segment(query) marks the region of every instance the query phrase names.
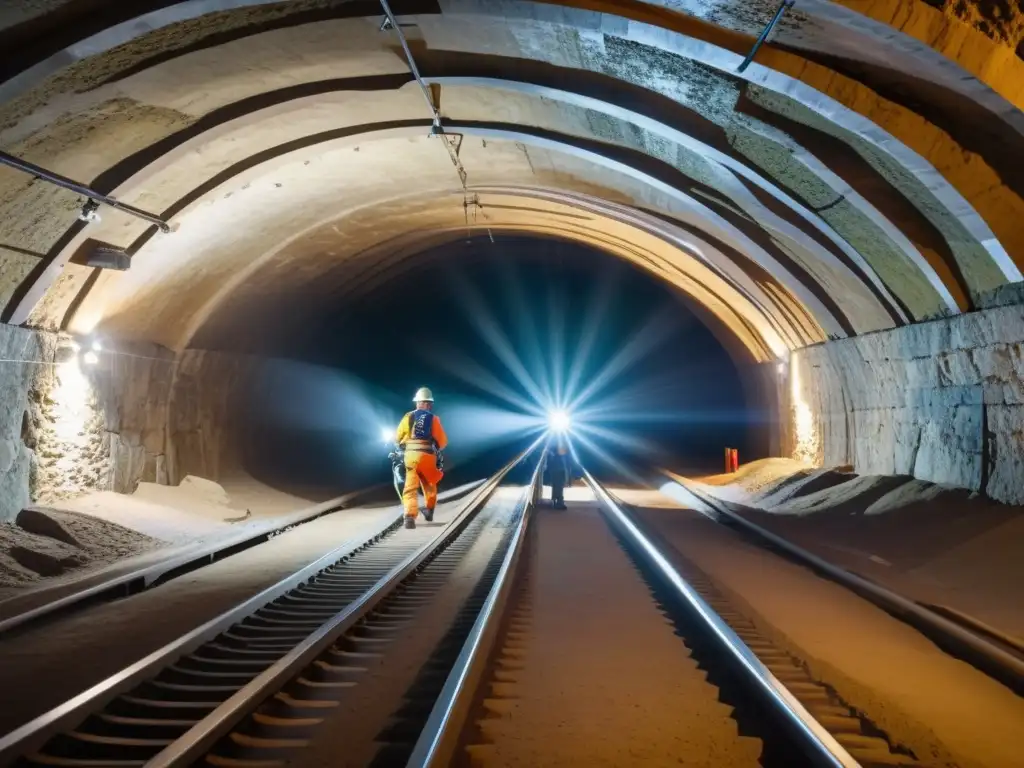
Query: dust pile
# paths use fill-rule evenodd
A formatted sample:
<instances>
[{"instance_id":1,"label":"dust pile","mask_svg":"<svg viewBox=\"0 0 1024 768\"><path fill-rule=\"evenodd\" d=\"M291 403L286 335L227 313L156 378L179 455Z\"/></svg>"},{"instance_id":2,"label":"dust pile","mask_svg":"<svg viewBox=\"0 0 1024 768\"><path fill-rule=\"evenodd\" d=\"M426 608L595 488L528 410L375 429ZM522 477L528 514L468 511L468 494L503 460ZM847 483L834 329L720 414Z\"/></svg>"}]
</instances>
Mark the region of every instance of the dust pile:
<instances>
[{"instance_id":1,"label":"dust pile","mask_svg":"<svg viewBox=\"0 0 1024 768\"><path fill-rule=\"evenodd\" d=\"M807 476L811 470L806 464L797 460L786 458L768 458L741 465L735 473L722 474L696 478L695 482L713 495L724 500L743 503L749 501L752 496L769 492L785 482Z\"/></svg>"},{"instance_id":2,"label":"dust pile","mask_svg":"<svg viewBox=\"0 0 1024 768\"><path fill-rule=\"evenodd\" d=\"M695 488L720 499L737 513L838 566L870 578L903 595L922 602L950 607L1010 634L1024 638L1024 605L1019 598L1019 585L1024 582L1024 507L1003 505L975 492L904 476L856 475L848 466L814 470L783 460L774 459L743 466L737 473L690 481Z\"/></svg>"},{"instance_id":3,"label":"dust pile","mask_svg":"<svg viewBox=\"0 0 1024 768\"><path fill-rule=\"evenodd\" d=\"M253 519L249 509L236 504L223 487L214 481L187 475L177 487L143 482L129 495L106 491L88 494L64 503L61 508L76 511L175 545L195 542L249 525Z\"/></svg>"},{"instance_id":4,"label":"dust pile","mask_svg":"<svg viewBox=\"0 0 1024 768\"><path fill-rule=\"evenodd\" d=\"M7 597L16 589L36 585L44 579L66 576L86 567L91 568L111 563L121 558L146 552L161 546L163 542L119 525L87 515L41 507L32 507L22 511L13 522L0 525L0 599Z\"/></svg>"},{"instance_id":5,"label":"dust pile","mask_svg":"<svg viewBox=\"0 0 1024 768\"><path fill-rule=\"evenodd\" d=\"M177 487L142 482L132 494L97 491L51 501L47 505L22 510L14 522L0 525L0 601L21 589L41 586L44 580L54 583L71 579L89 570L162 547L190 545L257 526L268 517L309 506L309 501L278 492L265 504L262 500L269 490L259 484L239 485L245 498L235 499L219 483L188 475Z\"/></svg>"}]
</instances>

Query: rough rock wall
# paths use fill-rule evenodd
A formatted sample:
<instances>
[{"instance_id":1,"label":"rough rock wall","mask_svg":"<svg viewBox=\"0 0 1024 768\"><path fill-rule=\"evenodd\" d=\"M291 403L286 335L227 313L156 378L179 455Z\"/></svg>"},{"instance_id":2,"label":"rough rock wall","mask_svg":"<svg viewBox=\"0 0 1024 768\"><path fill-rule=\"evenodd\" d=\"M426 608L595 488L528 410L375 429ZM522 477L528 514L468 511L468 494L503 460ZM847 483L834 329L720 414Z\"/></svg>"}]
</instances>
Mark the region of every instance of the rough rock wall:
<instances>
[{"instance_id":1,"label":"rough rock wall","mask_svg":"<svg viewBox=\"0 0 1024 768\"><path fill-rule=\"evenodd\" d=\"M98 352L95 364L84 364L69 340L46 332L30 331L38 337L52 340L54 365L47 366L39 381L38 408L33 394L30 411L38 468L28 489L34 501L51 503L94 490L110 490L131 493L140 481L166 482L166 417L174 363L172 353L154 345L121 345Z\"/></svg>"},{"instance_id":2,"label":"rough rock wall","mask_svg":"<svg viewBox=\"0 0 1024 768\"><path fill-rule=\"evenodd\" d=\"M258 372L259 359L216 352L188 351L177 360L171 351L153 344L106 344L94 364L84 364L70 338L50 332L0 324L0 522L12 519L32 501L47 504L99 489L131 494L141 481L176 485L188 473L217 481L240 468L236 414L237 386Z\"/></svg>"},{"instance_id":3,"label":"rough rock wall","mask_svg":"<svg viewBox=\"0 0 1024 768\"><path fill-rule=\"evenodd\" d=\"M942 7L945 14L969 24L993 40L1018 51L1018 55L1022 55L1020 47L1024 42L1024 5L1018 0L944 0Z\"/></svg>"},{"instance_id":4,"label":"rough rock wall","mask_svg":"<svg viewBox=\"0 0 1024 768\"><path fill-rule=\"evenodd\" d=\"M55 336L0 324L0 429L0 522L11 519L30 502L30 486L36 475L38 465L36 451L43 402L55 352Z\"/></svg>"},{"instance_id":5,"label":"rough rock wall","mask_svg":"<svg viewBox=\"0 0 1024 768\"><path fill-rule=\"evenodd\" d=\"M111 484L112 463L109 449L111 438L100 402L95 376L97 372L90 366L81 364L78 350L66 338L52 337L56 345L54 360L40 377L38 391L42 397L37 401L33 391L30 412L31 423L35 434L36 472L32 475L29 489L33 500L48 504L76 496L86 491L108 489Z\"/></svg>"},{"instance_id":6,"label":"rough rock wall","mask_svg":"<svg viewBox=\"0 0 1024 768\"><path fill-rule=\"evenodd\" d=\"M817 461L828 465L853 464L858 472L869 474L907 474L922 479L980 491L997 500L1014 504L1024 503L1024 304L1016 304L818 345L794 353L792 363L797 380L792 393L792 412L803 406L812 416Z\"/></svg>"}]
</instances>

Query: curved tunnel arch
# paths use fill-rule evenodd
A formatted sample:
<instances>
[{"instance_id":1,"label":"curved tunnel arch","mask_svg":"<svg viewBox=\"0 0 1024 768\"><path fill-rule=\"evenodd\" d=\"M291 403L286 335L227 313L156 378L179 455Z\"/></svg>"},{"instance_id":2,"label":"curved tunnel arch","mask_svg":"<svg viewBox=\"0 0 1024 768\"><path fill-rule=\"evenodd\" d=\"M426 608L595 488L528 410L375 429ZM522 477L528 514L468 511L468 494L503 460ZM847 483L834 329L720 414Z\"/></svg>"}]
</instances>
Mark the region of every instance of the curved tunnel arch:
<instances>
[{"instance_id":1,"label":"curved tunnel arch","mask_svg":"<svg viewBox=\"0 0 1024 768\"><path fill-rule=\"evenodd\" d=\"M0 172L2 295L6 322L79 331L97 328L182 351L210 323L277 291L341 298L349 277L370 292L425 249L477 232L528 233L583 242L627 259L672 284L714 316L756 361L765 362L807 346L986 307L1002 289L1020 280L1024 257L1024 176L1020 173L1024 64L1011 57L994 67L998 52L978 30L958 29L982 56L958 51L909 22L897 30L856 2L802 1L743 74L735 70L772 5L718 0L685 12L652 2L483 5L475 0L416 2L397 8L448 131L459 135L470 182L462 189L440 141L424 138L430 120L391 32L381 31L375 3L156 1L141 18L119 4L90 3L96 17L76 17L77 0L67 0L67 13L42 14L34 24L0 34L7 42L28 36L0 89L0 140L2 147L173 220L177 230L167 236L115 212L89 227L75 221L79 199ZM98 271L74 262L91 239L128 249L133 263L127 274ZM934 13L923 0L899 0L917 20ZM79 34L60 29L73 17L83 21Z\"/></svg>"},{"instance_id":2,"label":"curved tunnel arch","mask_svg":"<svg viewBox=\"0 0 1024 768\"><path fill-rule=\"evenodd\" d=\"M733 234L732 228L710 211L705 211L700 218L692 218L691 224L701 219L712 221L711 232L727 239L732 235L736 238L734 244L747 255L764 260L760 265L769 275L782 273L784 282L795 286L797 295L803 293L803 304L812 306L825 316L826 327L830 327L830 332L838 334L844 332L837 325L829 324L829 318L819 302L815 301L813 296L807 292L805 287L797 283L792 278L788 279L784 270L771 263L771 257L740 233ZM298 163L308 164L309 160L300 155L308 148L304 146L291 154L299 153L299 157L290 156L283 154L274 154L261 166L257 167L248 162L244 171L231 178L226 178L222 175L216 179L219 183L215 189L208 189L206 193L212 196L215 193L223 194L223 190L228 184L237 189L240 184L243 189L257 179L266 178L268 174L285 165L294 165ZM185 237L188 230L188 217L189 211L201 209L206 205L205 198L193 193L185 195L182 200L194 200L178 213L176 218L184 229L179 229L175 236L162 236L162 242L171 243L171 237ZM658 191L672 196L681 194L674 189L655 179L648 179L613 160L608 160L605 166L619 170L624 174L631 173L642 182ZM372 136L368 132L333 140L330 144L342 144L348 147L363 147L365 154L372 146ZM498 129L479 129L479 135L500 139L519 138L530 140L529 136L512 136ZM384 131L375 132L378 138L392 134L421 135L422 128L394 128ZM757 292L756 288L736 265L729 262L725 266L733 272L733 281L747 281L747 290ZM807 336L807 331L789 335L795 342L811 343L824 337L815 335ZM149 251L139 251L136 258L139 259L139 269L144 269L149 255ZM684 203L699 209L703 207L691 198L681 195L678 199ZM532 140L531 145L549 146L560 150L548 141L537 140L535 144ZM314 145L318 153L330 152L329 145ZM64 251L69 253L79 244L73 240ZM717 253L715 248L705 245L703 253ZM182 346L179 340L168 345L178 349ZM630 216L635 219L644 215L633 211ZM590 160L602 161L604 159L592 154ZM186 146L182 151L187 153L194 151ZM87 234L81 233L78 240L84 240ZM621 209L618 215L626 215L626 209ZM173 158L165 158L165 162L173 163ZM171 314L178 316L178 312L171 309ZM114 280L127 279L117 275ZM469 188L470 193L474 193L474 186ZM316 227L304 228L310 232ZM141 276L142 272L136 272L136 276ZM244 223L234 225L244 227ZM715 220L719 221L718 225L713 224ZM86 322L87 327L93 324ZM161 339L167 343L169 339ZM435 153L440 154L438 148ZM683 216L688 212L683 211ZM274 247L267 250L273 251Z\"/></svg>"}]
</instances>

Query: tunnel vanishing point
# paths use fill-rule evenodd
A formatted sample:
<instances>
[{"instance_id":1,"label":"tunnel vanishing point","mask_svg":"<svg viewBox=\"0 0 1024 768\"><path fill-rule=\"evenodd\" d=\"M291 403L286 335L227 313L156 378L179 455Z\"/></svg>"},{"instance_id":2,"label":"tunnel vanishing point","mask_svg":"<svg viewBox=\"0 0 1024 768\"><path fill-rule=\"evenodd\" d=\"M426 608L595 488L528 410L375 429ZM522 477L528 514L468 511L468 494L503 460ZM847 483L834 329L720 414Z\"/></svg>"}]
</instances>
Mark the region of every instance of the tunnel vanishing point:
<instances>
[{"instance_id":1,"label":"tunnel vanishing point","mask_svg":"<svg viewBox=\"0 0 1024 768\"><path fill-rule=\"evenodd\" d=\"M905 474L977 490L1003 502L1024 503L1024 59L1024 10L1001 0L796 0L746 67L741 64L779 5L773 0L560 0L412 0L393 3L397 31L376 1L150 0L9 0L0 11L0 149L158 217L171 231L102 204L97 221L81 214L88 198L7 166L0 172L0 519L8 519L30 500L98 488L129 491L141 480L175 483L188 473L215 479L238 466L231 393L259 356L201 348L197 336L249 316L301 325L326 307L373 290L437 246L484 232L578 241L627 260L674 286L726 343L756 395L776 413L769 450L820 464L851 464L861 473ZM112 345L88 371L55 366L95 334Z\"/></svg>"}]
</instances>

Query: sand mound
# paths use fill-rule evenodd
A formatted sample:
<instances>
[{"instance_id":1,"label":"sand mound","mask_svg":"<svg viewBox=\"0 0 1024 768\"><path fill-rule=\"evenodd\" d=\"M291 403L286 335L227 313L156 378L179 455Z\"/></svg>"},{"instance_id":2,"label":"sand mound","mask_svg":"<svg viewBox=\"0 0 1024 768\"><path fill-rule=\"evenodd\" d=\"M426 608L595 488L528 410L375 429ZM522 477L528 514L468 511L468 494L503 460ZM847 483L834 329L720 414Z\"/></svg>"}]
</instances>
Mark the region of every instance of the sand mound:
<instances>
[{"instance_id":1,"label":"sand mound","mask_svg":"<svg viewBox=\"0 0 1024 768\"><path fill-rule=\"evenodd\" d=\"M107 491L89 494L63 503L61 507L89 515L173 544L189 543L213 534L223 533L227 528L249 519L246 509L231 505L232 500L223 487L214 482L188 475L178 486L168 486L142 482L131 496Z\"/></svg>"},{"instance_id":2,"label":"sand mound","mask_svg":"<svg viewBox=\"0 0 1024 768\"><path fill-rule=\"evenodd\" d=\"M21 512L15 522L0 525L0 587L25 587L48 577L61 576L87 566L93 567L106 564L125 556L137 554L160 546L161 542L121 526L86 515L40 507L34 507Z\"/></svg>"},{"instance_id":3,"label":"sand mound","mask_svg":"<svg viewBox=\"0 0 1024 768\"><path fill-rule=\"evenodd\" d=\"M774 514L795 515L799 516L825 512L835 515L848 514L864 514L866 509L898 487L909 482L911 478L904 476L859 476L840 484L805 495L793 498L768 510Z\"/></svg>"},{"instance_id":4,"label":"sand mound","mask_svg":"<svg viewBox=\"0 0 1024 768\"><path fill-rule=\"evenodd\" d=\"M757 504L762 500L781 492L788 487L805 479L811 476L812 470L800 470L789 475L777 479L766 484L758 491L748 495L747 502L751 504Z\"/></svg>"},{"instance_id":5,"label":"sand mound","mask_svg":"<svg viewBox=\"0 0 1024 768\"><path fill-rule=\"evenodd\" d=\"M810 472L799 472L774 484L764 491L751 497L750 504L767 509L772 509L797 498L804 497L837 486L855 479L857 475L843 469L823 469Z\"/></svg>"},{"instance_id":6,"label":"sand mound","mask_svg":"<svg viewBox=\"0 0 1024 768\"><path fill-rule=\"evenodd\" d=\"M197 508L197 513L212 510L219 516L223 514L223 508L230 508L231 499L223 487L216 482L193 476L186 476L177 487L145 482L139 484L132 496L138 499L173 506L182 503L189 504Z\"/></svg>"},{"instance_id":7,"label":"sand mound","mask_svg":"<svg viewBox=\"0 0 1024 768\"><path fill-rule=\"evenodd\" d=\"M769 458L748 463L739 467L737 472L698 478L697 482L714 495L727 501L746 502L752 495L764 492L795 473L809 471L807 465L799 461L786 458Z\"/></svg>"},{"instance_id":8,"label":"sand mound","mask_svg":"<svg viewBox=\"0 0 1024 768\"><path fill-rule=\"evenodd\" d=\"M964 513L973 512L981 500L978 494L959 488L934 484L924 480L912 479L879 498L864 511L864 515L877 515L901 511L910 511L941 508L952 512L958 510ZM990 506L986 502L980 506Z\"/></svg>"}]
</instances>

